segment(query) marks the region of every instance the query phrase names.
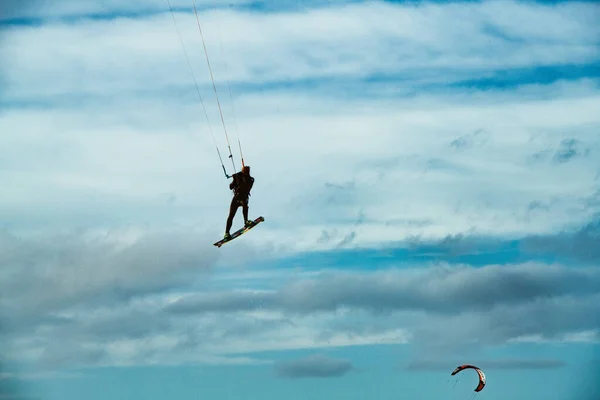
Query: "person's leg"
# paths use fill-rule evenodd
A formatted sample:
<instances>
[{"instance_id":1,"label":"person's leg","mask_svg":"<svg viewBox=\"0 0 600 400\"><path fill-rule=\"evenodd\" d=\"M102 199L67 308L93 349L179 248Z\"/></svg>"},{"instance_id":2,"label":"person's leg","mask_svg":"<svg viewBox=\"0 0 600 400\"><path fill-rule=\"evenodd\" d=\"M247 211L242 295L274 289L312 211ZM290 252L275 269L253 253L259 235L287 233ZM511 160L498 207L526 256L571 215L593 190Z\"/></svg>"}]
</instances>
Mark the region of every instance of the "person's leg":
<instances>
[{"instance_id":1,"label":"person's leg","mask_svg":"<svg viewBox=\"0 0 600 400\"><path fill-rule=\"evenodd\" d=\"M226 234L228 235L232 226L233 220L237 211L237 209L239 206L238 200L234 197L231 202L230 207L229 215L227 221L226 230Z\"/></svg>"},{"instance_id":2,"label":"person's leg","mask_svg":"<svg viewBox=\"0 0 600 400\"><path fill-rule=\"evenodd\" d=\"M248 222L248 213L249 209L248 205L248 201L247 199L242 203L243 211L244 223L247 224Z\"/></svg>"}]
</instances>

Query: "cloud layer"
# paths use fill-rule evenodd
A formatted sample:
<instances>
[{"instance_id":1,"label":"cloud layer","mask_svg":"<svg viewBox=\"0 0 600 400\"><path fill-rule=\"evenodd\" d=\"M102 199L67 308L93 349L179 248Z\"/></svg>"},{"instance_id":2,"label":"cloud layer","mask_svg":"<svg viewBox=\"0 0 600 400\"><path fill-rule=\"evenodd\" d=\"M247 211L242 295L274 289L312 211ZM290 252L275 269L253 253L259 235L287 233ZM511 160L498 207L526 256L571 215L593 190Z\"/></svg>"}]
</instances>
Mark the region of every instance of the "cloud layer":
<instances>
[{"instance_id":1,"label":"cloud layer","mask_svg":"<svg viewBox=\"0 0 600 400\"><path fill-rule=\"evenodd\" d=\"M523 249L534 252L551 252L564 255L572 259L590 263L597 265L600 263L600 218L591 222L573 233L569 232L565 232L553 235L537 236L526 238L523 242Z\"/></svg>"},{"instance_id":2,"label":"cloud layer","mask_svg":"<svg viewBox=\"0 0 600 400\"><path fill-rule=\"evenodd\" d=\"M523 341L597 341L600 330L600 273L598 268L571 268L531 263L520 265L474 267L445 265L366 272L305 272L294 278L291 271L283 274L285 281L272 289L261 288L251 279L238 278L243 290L221 289L218 284L220 274L190 280L194 273L209 265L199 265L200 255L187 254L187 246L167 236L169 246L163 247L145 238L111 247L99 240L86 242L88 254L112 254L113 263L86 264L77 262L68 270L56 263L55 258L73 259L80 251L42 252L40 259L31 258L28 253L9 252L15 265L32 265L28 272L3 279L3 319L9 323L5 338L19 358L34 362L42 369L70 365L122 365L188 362L221 363L260 363L265 361L242 355L272 350L315 349L331 346L394 343L412 343L428 351L440 348L483 347ZM153 257L135 258L135 249L146 248L144 243L151 243ZM77 279L81 282L66 289L64 281ZM261 283L276 272L266 270ZM29 261L17 260L28 254Z\"/></svg>"},{"instance_id":3,"label":"cloud layer","mask_svg":"<svg viewBox=\"0 0 600 400\"><path fill-rule=\"evenodd\" d=\"M257 176L250 212L267 217L261 233L246 240L267 245L276 252L378 245L412 236L441 237L471 230L490 235L548 234L569 224L586 222L599 206L580 204L595 192L598 116L598 84L594 74L544 85L524 79L516 88L478 91L474 79L503 79L497 72L542 65L558 68L567 59L589 65L598 59L593 4L550 5L510 3L399 5L373 2L312 9L305 13L279 12L260 14L242 9L202 10L200 15L231 141L240 133L246 159ZM210 127L205 122L169 12L130 17L46 21L38 26L9 25L2 47L4 83L0 92L7 111L0 124L3 136L0 146L5 195L0 201L0 213L10 229L135 225L206 224L214 237L222 234L229 196L212 140L211 129L223 153L226 148L195 18L189 11L176 14L209 114ZM57 6L85 14L90 6L66 1ZM235 102L235 116L229 106L225 78L231 81ZM104 3L105 13L123 5ZM404 224L407 216L427 224Z\"/></svg>"},{"instance_id":4,"label":"cloud layer","mask_svg":"<svg viewBox=\"0 0 600 400\"><path fill-rule=\"evenodd\" d=\"M316 279L295 282L274 293L266 292L215 293L195 295L179 300L168 308L173 312L202 312L239 311L259 308L281 310L297 313L332 312L345 307L366 309L370 311L381 312L396 310L416 310L442 314L468 311L485 312L497 306L508 306L565 296L584 297L600 294L600 273L597 268L571 270L549 265L518 265L514 266L490 266L480 269L466 268L433 268L425 271L413 270L401 270L369 273L325 273Z\"/></svg>"},{"instance_id":5,"label":"cloud layer","mask_svg":"<svg viewBox=\"0 0 600 400\"><path fill-rule=\"evenodd\" d=\"M159 292L181 286L216 262L217 254L211 251L205 241L186 232L136 236L136 232L126 232L121 235L108 233L81 235L45 236L36 240L26 239L4 233L0 238L0 264L4 267L1 272L3 293L1 301L4 317L27 318L33 315L39 316L77 304L82 305L119 303L135 297Z\"/></svg>"},{"instance_id":6,"label":"cloud layer","mask_svg":"<svg viewBox=\"0 0 600 400\"><path fill-rule=\"evenodd\" d=\"M259 14L241 11L205 11L201 16L213 61L216 80L222 81L227 77L234 83L253 85L311 79L358 79L367 77L403 75L403 79L411 78L411 85L452 82L494 76L493 70L555 65L592 63L598 59L598 28L593 17L597 10L592 4L566 4L558 7L512 2L489 2L473 4L429 4L413 7L377 2L370 2L310 10L306 13L289 13ZM57 23L9 31L2 49L8 61L3 67L9 84L2 97L18 101L73 93L107 96L148 93L174 88L183 90L191 81L170 13L164 8L162 13L140 19L118 18L114 20L78 20L73 23ZM194 15L188 12L176 15L188 49L202 49L202 44ZM208 94L210 77L202 51L189 51L193 64L199 68L196 74ZM69 39L75 31L84 45L71 47ZM52 46L22 46L26 43L48 43ZM546 23L555 26L556 30L545 30ZM221 57L221 43L225 57Z\"/></svg>"},{"instance_id":7,"label":"cloud layer","mask_svg":"<svg viewBox=\"0 0 600 400\"><path fill-rule=\"evenodd\" d=\"M549 5L515 2L494 2L410 5L374 2L315 7L301 13L281 3L202 5L200 16L237 164L236 134L240 133L246 159L257 179L251 200L251 216L265 215L266 222L244 238L218 250L211 246L223 233L230 195L214 150L212 132L222 151L226 148L201 42L189 2L175 1L175 15L207 108L207 125L172 20L163 2L89 2L67 0L18 8L16 2L3 3L0 79L0 179L4 185L0 201L0 318L7 323L0 336L8 358L44 369L93 366L273 363L261 352L379 344L411 344L420 357L411 368L434 368L425 357L431 354L457 361L455 352L520 342L598 342L600 329L600 273L597 266L599 170L599 115L597 6L584 3ZM392 261L389 269L377 271L368 262L351 272L325 258L316 272L287 257L299 253L351 248L430 245L460 255L480 251L479 240L501 243L517 238L525 252L570 256L575 262L462 265ZM355 368L350 361L316 356L274 364L281 377L340 377ZM560 368L560 360L479 360L490 368ZM226 78L232 85L235 115L227 99Z\"/></svg>"},{"instance_id":8,"label":"cloud layer","mask_svg":"<svg viewBox=\"0 0 600 400\"><path fill-rule=\"evenodd\" d=\"M312 378L310 377L324 378L339 377L344 375L354 367L350 361L331 358L321 355L313 355L308 357L300 359L282 362L276 365L277 372L280 376L290 378Z\"/></svg>"},{"instance_id":9,"label":"cloud layer","mask_svg":"<svg viewBox=\"0 0 600 400\"><path fill-rule=\"evenodd\" d=\"M566 365L564 361L552 359L497 359L493 360L478 360L470 363L484 370L503 369L549 369L560 368ZM457 366L464 364L464 360L447 361L433 360L418 360L408 364L407 369L416 371L441 370L450 371Z\"/></svg>"}]
</instances>

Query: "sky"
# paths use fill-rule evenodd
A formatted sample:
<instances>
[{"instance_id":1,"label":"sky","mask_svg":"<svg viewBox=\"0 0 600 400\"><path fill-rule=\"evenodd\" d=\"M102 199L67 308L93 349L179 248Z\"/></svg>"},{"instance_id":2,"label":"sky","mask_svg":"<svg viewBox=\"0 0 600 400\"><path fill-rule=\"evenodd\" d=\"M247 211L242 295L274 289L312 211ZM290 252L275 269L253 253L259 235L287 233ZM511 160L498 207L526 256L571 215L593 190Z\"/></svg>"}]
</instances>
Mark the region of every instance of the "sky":
<instances>
[{"instance_id":1,"label":"sky","mask_svg":"<svg viewBox=\"0 0 600 400\"><path fill-rule=\"evenodd\" d=\"M192 0L30 0L0 0L0 399L38 400L171 399L303 399L592 400L600 397L600 27L600 5L591 1L386 1L196 0L197 19ZM219 249L211 245L223 237L231 194L216 147L229 175L242 166L238 140L255 181L250 200L250 218L263 216L266 221ZM453 368L472 363L486 372L487 384L474 398L478 375L471 369L451 378ZM244 223L238 211L233 230Z\"/></svg>"}]
</instances>

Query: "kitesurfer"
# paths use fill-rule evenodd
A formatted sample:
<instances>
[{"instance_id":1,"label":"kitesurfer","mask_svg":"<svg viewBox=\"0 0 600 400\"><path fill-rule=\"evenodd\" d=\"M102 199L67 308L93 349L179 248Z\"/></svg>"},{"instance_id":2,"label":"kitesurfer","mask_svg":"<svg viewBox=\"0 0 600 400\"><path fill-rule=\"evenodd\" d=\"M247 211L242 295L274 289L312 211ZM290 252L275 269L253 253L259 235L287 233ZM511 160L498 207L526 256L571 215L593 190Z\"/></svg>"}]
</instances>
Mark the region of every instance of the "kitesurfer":
<instances>
[{"instance_id":1,"label":"kitesurfer","mask_svg":"<svg viewBox=\"0 0 600 400\"><path fill-rule=\"evenodd\" d=\"M229 185L230 189L234 191L234 195L231 202L230 207L229 215L227 220L225 236L223 238L227 240L231 238L230 231L238 207L243 206L243 214L245 226L249 226L252 224L248 217L248 202L251 190L254 183L254 179L250 174L250 166L244 166L241 172L236 173L232 176L233 180Z\"/></svg>"}]
</instances>

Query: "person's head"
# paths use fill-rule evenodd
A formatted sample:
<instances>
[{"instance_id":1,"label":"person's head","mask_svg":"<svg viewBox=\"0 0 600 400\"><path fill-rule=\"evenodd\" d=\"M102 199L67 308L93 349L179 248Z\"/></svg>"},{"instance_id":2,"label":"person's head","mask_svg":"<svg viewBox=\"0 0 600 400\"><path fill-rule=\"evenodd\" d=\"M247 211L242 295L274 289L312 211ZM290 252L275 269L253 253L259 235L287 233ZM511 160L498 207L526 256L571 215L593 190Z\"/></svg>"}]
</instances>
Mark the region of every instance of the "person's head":
<instances>
[{"instance_id":1,"label":"person's head","mask_svg":"<svg viewBox=\"0 0 600 400\"><path fill-rule=\"evenodd\" d=\"M250 168L249 166L245 166L242 168L242 172L245 174L250 174Z\"/></svg>"}]
</instances>

